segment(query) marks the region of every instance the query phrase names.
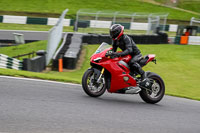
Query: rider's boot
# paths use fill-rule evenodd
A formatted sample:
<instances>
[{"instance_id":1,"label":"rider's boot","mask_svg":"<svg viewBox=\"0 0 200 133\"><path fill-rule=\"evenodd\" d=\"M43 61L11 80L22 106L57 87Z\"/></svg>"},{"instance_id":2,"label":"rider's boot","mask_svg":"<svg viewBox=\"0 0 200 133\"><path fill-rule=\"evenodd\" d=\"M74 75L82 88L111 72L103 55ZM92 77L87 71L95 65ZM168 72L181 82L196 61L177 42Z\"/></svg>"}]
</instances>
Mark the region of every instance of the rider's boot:
<instances>
[{"instance_id":1,"label":"rider's boot","mask_svg":"<svg viewBox=\"0 0 200 133\"><path fill-rule=\"evenodd\" d=\"M136 62L137 63L134 63L132 67L133 67L133 68L137 73L141 75L141 80L139 84L139 86L143 87L144 86L150 85L150 81L149 80L146 76L146 73L145 72L140 65Z\"/></svg>"},{"instance_id":2,"label":"rider's boot","mask_svg":"<svg viewBox=\"0 0 200 133\"><path fill-rule=\"evenodd\" d=\"M150 81L146 76L146 74L144 70L143 71L141 67L137 69L139 70L138 71L141 76L141 82L138 84L143 87L147 87L147 89L150 85Z\"/></svg>"}]
</instances>

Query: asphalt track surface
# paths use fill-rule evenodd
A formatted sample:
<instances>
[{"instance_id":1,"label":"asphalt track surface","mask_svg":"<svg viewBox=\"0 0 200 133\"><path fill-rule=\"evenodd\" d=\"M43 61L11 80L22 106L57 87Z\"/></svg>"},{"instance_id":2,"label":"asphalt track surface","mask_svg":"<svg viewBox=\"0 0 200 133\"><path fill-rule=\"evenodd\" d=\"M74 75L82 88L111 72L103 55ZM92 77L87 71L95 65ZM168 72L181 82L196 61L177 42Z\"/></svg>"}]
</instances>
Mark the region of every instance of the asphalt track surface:
<instances>
[{"instance_id":1,"label":"asphalt track surface","mask_svg":"<svg viewBox=\"0 0 200 133\"><path fill-rule=\"evenodd\" d=\"M22 34L24 35L24 39L28 41L33 40L48 40L48 33L50 32L46 31L32 31L16 30L0 30L0 40L14 40L14 34L12 33L17 33ZM63 32L63 37L65 33L66 32Z\"/></svg>"},{"instance_id":2,"label":"asphalt track surface","mask_svg":"<svg viewBox=\"0 0 200 133\"><path fill-rule=\"evenodd\" d=\"M3 40L14 40L14 34L12 33L17 33L22 34L24 35L24 39L27 40L47 40L48 38L48 31L31 31L15 30L0 30L0 39Z\"/></svg>"},{"instance_id":3,"label":"asphalt track surface","mask_svg":"<svg viewBox=\"0 0 200 133\"><path fill-rule=\"evenodd\" d=\"M0 132L30 133L41 133L50 132L57 133L61 132L66 133L200 133L200 101L188 100L188 99L165 96L163 100L157 104L153 105L145 103L140 99L139 95L126 95L105 93L101 98L92 98L88 96L82 91L82 87L79 85L37 80L31 80L0 76Z\"/></svg>"}]
</instances>

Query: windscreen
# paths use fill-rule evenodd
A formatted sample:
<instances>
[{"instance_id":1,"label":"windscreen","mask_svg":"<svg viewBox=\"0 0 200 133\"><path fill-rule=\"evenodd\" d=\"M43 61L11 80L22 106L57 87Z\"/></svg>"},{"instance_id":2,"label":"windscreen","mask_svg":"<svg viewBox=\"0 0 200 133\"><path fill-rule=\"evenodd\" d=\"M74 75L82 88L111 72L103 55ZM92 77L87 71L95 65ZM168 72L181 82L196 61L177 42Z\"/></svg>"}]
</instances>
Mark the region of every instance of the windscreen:
<instances>
[{"instance_id":1,"label":"windscreen","mask_svg":"<svg viewBox=\"0 0 200 133\"><path fill-rule=\"evenodd\" d=\"M98 48L94 54L100 53L105 50L112 47L110 46L112 45L106 44L108 43L103 42Z\"/></svg>"}]
</instances>

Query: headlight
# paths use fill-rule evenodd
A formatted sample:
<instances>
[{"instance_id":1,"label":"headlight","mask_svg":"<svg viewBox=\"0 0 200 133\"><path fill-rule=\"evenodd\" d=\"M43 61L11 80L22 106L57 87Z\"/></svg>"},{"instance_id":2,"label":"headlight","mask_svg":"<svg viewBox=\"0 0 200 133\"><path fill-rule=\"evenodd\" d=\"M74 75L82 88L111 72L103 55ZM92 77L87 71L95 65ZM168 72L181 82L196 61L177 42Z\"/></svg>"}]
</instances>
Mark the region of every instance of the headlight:
<instances>
[{"instance_id":1,"label":"headlight","mask_svg":"<svg viewBox=\"0 0 200 133\"><path fill-rule=\"evenodd\" d=\"M99 57L93 60L94 62L98 62L103 58Z\"/></svg>"}]
</instances>

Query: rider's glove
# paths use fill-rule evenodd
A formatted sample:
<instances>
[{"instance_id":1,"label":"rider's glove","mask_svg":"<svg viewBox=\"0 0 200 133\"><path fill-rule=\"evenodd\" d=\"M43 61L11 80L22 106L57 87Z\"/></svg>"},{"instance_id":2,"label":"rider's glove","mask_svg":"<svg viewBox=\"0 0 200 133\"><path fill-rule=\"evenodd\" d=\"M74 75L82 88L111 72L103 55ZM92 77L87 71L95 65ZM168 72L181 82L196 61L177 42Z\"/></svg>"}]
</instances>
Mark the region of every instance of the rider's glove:
<instances>
[{"instance_id":1,"label":"rider's glove","mask_svg":"<svg viewBox=\"0 0 200 133\"><path fill-rule=\"evenodd\" d=\"M121 54L117 52L113 52L115 53L112 53L112 56L116 57L120 57L121 55Z\"/></svg>"}]
</instances>

